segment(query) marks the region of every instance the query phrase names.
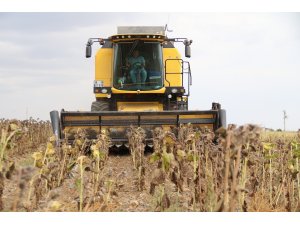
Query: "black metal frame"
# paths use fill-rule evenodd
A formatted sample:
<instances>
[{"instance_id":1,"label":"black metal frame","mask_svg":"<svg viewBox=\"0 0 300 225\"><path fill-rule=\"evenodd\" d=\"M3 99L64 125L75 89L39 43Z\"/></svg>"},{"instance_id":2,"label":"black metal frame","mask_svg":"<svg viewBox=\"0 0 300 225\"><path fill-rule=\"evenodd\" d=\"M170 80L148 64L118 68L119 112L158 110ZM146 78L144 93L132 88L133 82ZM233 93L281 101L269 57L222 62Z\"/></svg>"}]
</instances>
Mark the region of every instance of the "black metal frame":
<instances>
[{"instance_id":1,"label":"black metal frame","mask_svg":"<svg viewBox=\"0 0 300 225\"><path fill-rule=\"evenodd\" d=\"M93 90L94 88L94 93L97 94L111 94L112 92L111 91L111 87L94 87ZM108 91L106 93L102 93L102 89L106 89Z\"/></svg>"},{"instance_id":2,"label":"black metal frame","mask_svg":"<svg viewBox=\"0 0 300 225\"><path fill-rule=\"evenodd\" d=\"M166 87L165 86L166 90L165 94L182 95L186 92L185 91L184 87L180 86L168 86L170 87ZM177 92L173 93L172 90L173 89L177 89Z\"/></svg>"}]
</instances>

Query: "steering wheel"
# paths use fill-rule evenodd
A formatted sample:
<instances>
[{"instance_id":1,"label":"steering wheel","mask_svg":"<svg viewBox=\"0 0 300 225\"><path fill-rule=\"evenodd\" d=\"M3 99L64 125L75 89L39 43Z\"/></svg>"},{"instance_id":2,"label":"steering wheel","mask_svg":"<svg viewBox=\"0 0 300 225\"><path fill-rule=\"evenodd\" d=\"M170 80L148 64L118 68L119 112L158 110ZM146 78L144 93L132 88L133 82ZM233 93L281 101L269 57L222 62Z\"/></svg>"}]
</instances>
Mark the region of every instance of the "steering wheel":
<instances>
[{"instance_id":1,"label":"steering wheel","mask_svg":"<svg viewBox=\"0 0 300 225\"><path fill-rule=\"evenodd\" d=\"M142 69L143 67L142 63L138 62L136 62L132 64L132 68Z\"/></svg>"}]
</instances>

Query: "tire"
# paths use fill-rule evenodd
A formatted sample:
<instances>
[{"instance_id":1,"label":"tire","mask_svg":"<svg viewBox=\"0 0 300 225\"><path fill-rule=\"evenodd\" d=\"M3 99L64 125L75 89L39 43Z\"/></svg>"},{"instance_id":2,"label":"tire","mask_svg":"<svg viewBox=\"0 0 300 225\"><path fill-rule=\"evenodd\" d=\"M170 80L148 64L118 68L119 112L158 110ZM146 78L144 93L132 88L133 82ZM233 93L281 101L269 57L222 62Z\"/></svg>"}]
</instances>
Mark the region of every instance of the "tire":
<instances>
[{"instance_id":1,"label":"tire","mask_svg":"<svg viewBox=\"0 0 300 225\"><path fill-rule=\"evenodd\" d=\"M188 106L186 102L185 104L180 104L179 106L179 110L187 111L188 110Z\"/></svg>"},{"instance_id":2,"label":"tire","mask_svg":"<svg viewBox=\"0 0 300 225\"><path fill-rule=\"evenodd\" d=\"M172 102L174 101L170 102L169 109L168 108L169 111L178 110L177 102Z\"/></svg>"},{"instance_id":3,"label":"tire","mask_svg":"<svg viewBox=\"0 0 300 225\"><path fill-rule=\"evenodd\" d=\"M92 101L91 110L92 111L109 111L109 103L105 101L94 101L93 103Z\"/></svg>"},{"instance_id":4,"label":"tire","mask_svg":"<svg viewBox=\"0 0 300 225\"><path fill-rule=\"evenodd\" d=\"M181 102L171 101L168 109L167 110L171 111L178 110L182 110L187 111L188 109L188 108L187 104L181 104Z\"/></svg>"}]
</instances>

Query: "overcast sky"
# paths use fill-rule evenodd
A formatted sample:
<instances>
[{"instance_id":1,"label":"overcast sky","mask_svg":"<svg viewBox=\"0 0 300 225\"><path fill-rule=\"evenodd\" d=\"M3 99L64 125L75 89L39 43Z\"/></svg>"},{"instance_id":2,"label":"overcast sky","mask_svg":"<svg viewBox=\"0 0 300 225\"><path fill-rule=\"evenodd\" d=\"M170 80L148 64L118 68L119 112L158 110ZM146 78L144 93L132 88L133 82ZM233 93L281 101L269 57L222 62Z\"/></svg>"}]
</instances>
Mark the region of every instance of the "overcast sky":
<instances>
[{"instance_id":1,"label":"overcast sky","mask_svg":"<svg viewBox=\"0 0 300 225\"><path fill-rule=\"evenodd\" d=\"M173 32L168 34L169 37L186 37L193 40L191 64L193 79L193 85L191 89L190 109L210 109L212 101L219 102L227 111L227 122L238 124L253 123L276 129L283 128L283 110L288 111L287 130L296 130L300 128L300 13L0 13L0 118L13 118L24 119L30 116L42 119L49 119L49 112L54 109L77 110L89 110L91 103L94 99L93 89L94 71L94 63L93 58L85 59L85 45L88 38L93 37L107 37L116 33L117 27L131 25L136 26L149 25L162 26L167 23ZM183 46L178 44L179 49L183 51Z\"/></svg>"}]
</instances>

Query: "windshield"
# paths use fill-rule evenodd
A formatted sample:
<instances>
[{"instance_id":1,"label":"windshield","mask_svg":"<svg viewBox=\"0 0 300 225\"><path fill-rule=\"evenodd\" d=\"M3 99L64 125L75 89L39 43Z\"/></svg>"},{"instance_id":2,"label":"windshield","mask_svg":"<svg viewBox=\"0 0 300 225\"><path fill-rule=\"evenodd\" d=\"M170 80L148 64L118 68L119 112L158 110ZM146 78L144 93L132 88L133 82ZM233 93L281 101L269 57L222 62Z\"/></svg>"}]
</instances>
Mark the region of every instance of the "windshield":
<instances>
[{"instance_id":1,"label":"windshield","mask_svg":"<svg viewBox=\"0 0 300 225\"><path fill-rule=\"evenodd\" d=\"M162 88L163 80L163 71L162 50L162 46L157 42L144 42L136 40L137 41L131 42L121 43L115 44L114 51L114 87L118 89L125 90L151 90L158 89Z\"/></svg>"}]
</instances>

